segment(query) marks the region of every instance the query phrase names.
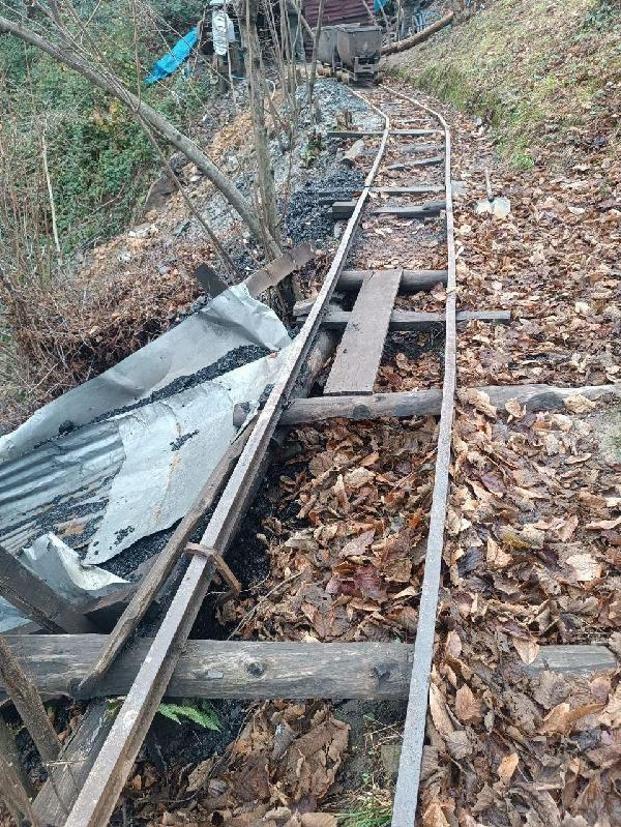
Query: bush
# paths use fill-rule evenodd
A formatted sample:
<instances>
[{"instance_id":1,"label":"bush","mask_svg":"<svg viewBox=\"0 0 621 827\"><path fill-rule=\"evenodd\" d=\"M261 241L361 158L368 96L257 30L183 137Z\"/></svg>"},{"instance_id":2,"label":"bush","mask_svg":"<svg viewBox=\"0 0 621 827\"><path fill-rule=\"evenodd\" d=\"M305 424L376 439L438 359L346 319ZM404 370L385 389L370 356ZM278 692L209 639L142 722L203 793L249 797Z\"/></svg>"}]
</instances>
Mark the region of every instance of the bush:
<instances>
[{"instance_id":1,"label":"bush","mask_svg":"<svg viewBox=\"0 0 621 827\"><path fill-rule=\"evenodd\" d=\"M44 132L48 150L48 162L56 209L59 234L65 253L116 234L128 224L134 210L159 167L159 160L140 126L116 99L93 86L86 78L65 68L51 58L11 37L2 37L0 43L0 102L20 147L27 176L18 183L22 188L31 187L32 179L41 165L42 148L40 134ZM150 66L164 51L164 39L156 30L149 14L143 13L139 22L138 60L142 98L164 113L182 129L186 128L191 116L203 102L205 91L199 82L179 76L154 88L143 87L142 81ZM106 3L102 5L103 11L93 25L93 34L106 59L131 88L137 88L136 65L132 27L111 12ZM172 3L171 18L184 28L192 16L186 7L186 19L181 14L181 4Z\"/></svg>"}]
</instances>

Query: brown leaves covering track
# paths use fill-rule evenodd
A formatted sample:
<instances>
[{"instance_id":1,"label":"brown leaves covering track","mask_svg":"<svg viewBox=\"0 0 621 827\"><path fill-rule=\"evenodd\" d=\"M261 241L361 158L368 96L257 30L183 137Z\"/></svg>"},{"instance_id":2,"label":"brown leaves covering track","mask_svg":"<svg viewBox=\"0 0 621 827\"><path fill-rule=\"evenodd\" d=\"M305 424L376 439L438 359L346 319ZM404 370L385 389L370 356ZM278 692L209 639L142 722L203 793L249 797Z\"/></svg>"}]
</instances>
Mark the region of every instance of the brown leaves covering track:
<instances>
[{"instance_id":1,"label":"brown leaves covering track","mask_svg":"<svg viewBox=\"0 0 621 827\"><path fill-rule=\"evenodd\" d=\"M133 780L136 819L153 826L166 825L246 827L336 827L337 821L334 816L315 812L333 784L348 743L350 726L334 718L327 704L273 702L264 704L256 709L239 735L222 757L214 756L191 768L183 768L179 782L176 805L168 810L164 803L154 804L150 789L156 782L156 772L148 767Z\"/></svg>"},{"instance_id":2,"label":"brown leaves covering track","mask_svg":"<svg viewBox=\"0 0 621 827\"><path fill-rule=\"evenodd\" d=\"M443 603L440 639L433 678L423 800L423 824L473 825L613 825L621 822L617 785L621 753L618 675L611 673L577 678L550 672L532 674L527 670L542 645L602 641L621 654L619 585L621 581L621 488L619 481L621 458L601 454L599 442L600 413L584 397L570 397L565 413L525 413L516 402L507 403L507 410L496 411L483 394L464 394L456 423L454 477L448 520L448 540L445 556L451 587Z\"/></svg>"},{"instance_id":3,"label":"brown leaves covering track","mask_svg":"<svg viewBox=\"0 0 621 827\"><path fill-rule=\"evenodd\" d=\"M235 617L227 616L222 619L238 621L241 635L273 639L337 641L409 639L416 626L416 606L433 471L436 422L421 419L403 422L391 421L354 423L338 421L326 426L301 428L296 434L301 450L293 475L282 476L274 500L274 513L263 522L272 565L269 590L264 585L254 590L253 595L237 606Z\"/></svg>"}]
</instances>

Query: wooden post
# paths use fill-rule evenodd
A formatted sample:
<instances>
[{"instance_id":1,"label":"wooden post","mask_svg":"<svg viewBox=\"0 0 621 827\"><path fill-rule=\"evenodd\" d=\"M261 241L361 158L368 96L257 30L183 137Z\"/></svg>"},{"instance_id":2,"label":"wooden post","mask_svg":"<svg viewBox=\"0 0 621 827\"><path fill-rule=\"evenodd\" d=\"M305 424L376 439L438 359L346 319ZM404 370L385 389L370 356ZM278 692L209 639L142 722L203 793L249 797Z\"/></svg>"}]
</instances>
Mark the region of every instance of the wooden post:
<instances>
[{"instance_id":1,"label":"wooden post","mask_svg":"<svg viewBox=\"0 0 621 827\"><path fill-rule=\"evenodd\" d=\"M31 619L44 628L53 633L94 633L98 631L96 626L65 599L58 594L20 562L0 544L0 595Z\"/></svg>"},{"instance_id":2,"label":"wooden post","mask_svg":"<svg viewBox=\"0 0 621 827\"><path fill-rule=\"evenodd\" d=\"M16 824L20 823L20 814L24 816L36 827L40 824L33 811L31 801L26 789L21 782L20 776L15 767L8 760L0 749L0 794L3 798Z\"/></svg>"},{"instance_id":3,"label":"wooden post","mask_svg":"<svg viewBox=\"0 0 621 827\"><path fill-rule=\"evenodd\" d=\"M29 799L34 797L35 791L21 763L18 749L12 732L3 717L0 714L0 752L3 756L6 762L18 776L19 780Z\"/></svg>"},{"instance_id":4,"label":"wooden post","mask_svg":"<svg viewBox=\"0 0 621 827\"><path fill-rule=\"evenodd\" d=\"M44 764L54 762L60 753L61 745L57 735L48 717L39 694L33 682L31 682L4 638L0 634L0 676L6 689L19 713L33 740Z\"/></svg>"}]
</instances>

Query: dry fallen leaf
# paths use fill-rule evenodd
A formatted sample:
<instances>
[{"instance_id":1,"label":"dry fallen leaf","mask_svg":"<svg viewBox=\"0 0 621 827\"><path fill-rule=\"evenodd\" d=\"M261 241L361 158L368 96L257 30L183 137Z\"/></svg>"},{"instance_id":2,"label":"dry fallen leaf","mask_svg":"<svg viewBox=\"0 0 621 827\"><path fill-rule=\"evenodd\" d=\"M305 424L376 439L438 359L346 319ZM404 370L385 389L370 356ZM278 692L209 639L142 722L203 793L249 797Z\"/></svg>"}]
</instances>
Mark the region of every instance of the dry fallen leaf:
<instances>
[{"instance_id":1,"label":"dry fallen leaf","mask_svg":"<svg viewBox=\"0 0 621 827\"><path fill-rule=\"evenodd\" d=\"M512 639L515 648L523 662L528 665L534 662L539 654L540 648L538 644L533 640L514 637Z\"/></svg>"},{"instance_id":2,"label":"dry fallen leaf","mask_svg":"<svg viewBox=\"0 0 621 827\"><path fill-rule=\"evenodd\" d=\"M565 398L564 403L565 407L572 413L577 414L583 414L588 413L598 406L597 404L581 394L575 394Z\"/></svg>"},{"instance_id":3,"label":"dry fallen leaf","mask_svg":"<svg viewBox=\"0 0 621 827\"><path fill-rule=\"evenodd\" d=\"M455 701L455 712L459 720L463 723L469 723L480 718L481 714L481 708L480 703L475 697L468 685L466 683L457 690Z\"/></svg>"},{"instance_id":4,"label":"dry fallen leaf","mask_svg":"<svg viewBox=\"0 0 621 827\"><path fill-rule=\"evenodd\" d=\"M519 763L519 757L517 753L513 752L502 759L497 770L499 778L503 783L508 784L512 777Z\"/></svg>"}]
</instances>

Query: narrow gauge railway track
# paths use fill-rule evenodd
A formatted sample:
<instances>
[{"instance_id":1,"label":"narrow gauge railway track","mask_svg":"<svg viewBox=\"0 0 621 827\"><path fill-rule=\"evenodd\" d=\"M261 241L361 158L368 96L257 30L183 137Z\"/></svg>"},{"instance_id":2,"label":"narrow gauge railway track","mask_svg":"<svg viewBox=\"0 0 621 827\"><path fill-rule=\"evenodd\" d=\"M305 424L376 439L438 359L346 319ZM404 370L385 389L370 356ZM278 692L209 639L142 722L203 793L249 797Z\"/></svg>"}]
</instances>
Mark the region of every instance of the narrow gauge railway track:
<instances>
[{"instance_id":1,"label":"narrow gauge railway track","mask_svg":"<svg viewBox=\"0 0 621 827\"><path fill-rule=\"evenodd\" d=\"M121 672L131 653L122 651L158 590L183 552L191 552L189 565L144 659L134 663L133 681L103 743L89 745L95 757L86 776L64 787L73 803L67 810L66 827L101 827L109 821L154 716L172 678L202 603L216 573L235 586L223 560L255 491L268 457L270 442L298 388L298 380L325 328L344 330L326 382L324 398L308 400L316 418L349 414L352 397L363 401L372 394L389 328L444 330L444 369L434 482L416 640L413 649L409 701L392 821L393 827L410 827L415 820L440 580L441 557L448 488L453 401L456 381L456 306L450 132L442 117L422 104L394 90L382 87L364 95L373 109L384 119L384 130L371 136L378 144L373 163L351 213L333 261L317 299L305 308L306 320L291 347L287 366L259 415L215 473L202 494L203 502L218 499L200 543L187 549L192 514L183 521L145 580L80 685L84 697L93 697L111 674ZM434 216L443 234L443 266L428 262L426 270L395 266L393 254L390 270L346 271L347 261L359 234L362 217L370 215L377 221L392 221L392 237L411 235L411 221ZM394 307L399 294L428 290L440 281L446 285L445 306L433 313L416 313ZM331 301L336 290L347 285L358 292L351 312L343 311ZM321 697L325 689L317 681L306 691L298 686L295 697ZM309 644L317 652L336 668L337 657L330 661L330 644ZM302 422L306 400L298 397L295 407ZM300 645L299 669L312 655ZM381 175L390 172L391 186L382 186ZM348 644L349 658L355 658L356 644ZM384 400L384 415L391 411L390 399ZM242 687L237 697L248 697ZM341 645L338 657L346 657Z\"/></svg>"}]
</instances>

